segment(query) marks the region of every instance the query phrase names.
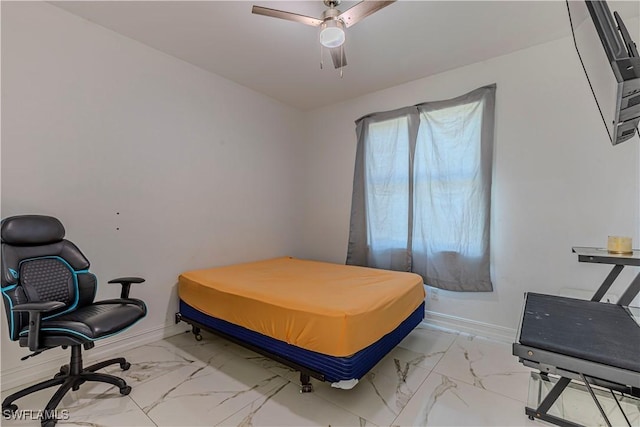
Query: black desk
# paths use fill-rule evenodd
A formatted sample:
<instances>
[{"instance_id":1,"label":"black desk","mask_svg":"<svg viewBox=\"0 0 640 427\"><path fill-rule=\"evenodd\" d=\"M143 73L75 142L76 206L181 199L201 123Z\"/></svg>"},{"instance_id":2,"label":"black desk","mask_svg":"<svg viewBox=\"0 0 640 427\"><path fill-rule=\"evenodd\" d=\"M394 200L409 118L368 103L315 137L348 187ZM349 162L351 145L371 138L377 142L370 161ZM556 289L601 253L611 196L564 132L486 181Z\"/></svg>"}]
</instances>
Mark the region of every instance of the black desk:
<instances>
[{"instance_id":1,"label":"black desk","mask_svg":"<svg viewBox=\"0 0 640 427\"><path fill-rule=\"evenodd\" d=\"M612 254L605 249L582 247L573 247L573 252L577 254L579 262L610 264L613 268L590 301L527 292L517 341L513 346L513 353L526 366L538 369L543 376L554 374L561 377L537 408L525 407L525 412L531 419L538 418L562 426L576 426L576 424L548 414L549 409L572 380L580 381L587 387L605 421L610 425L607 417L590 386L593 384L631 396L640 397L640 326L628 307L640 290L640 273L631 281L616 304L601 303L600 301L625 266L640 266L640 251L636 250L629 254Z\"/></svg>"},{"instance_id":2,"label":"black desk","mask_svg":"<svg viewBox=\"0 0 640 427\"><path fill-rule=\"evenodd\" d=\"M581 372L588 376L640 388L640 327L627 308L616 304L604 303L533 293L527 293L519 341L521 345L557 355L556 366L562 366L561 360L566 363L568 357L581 360Z\"/></svg>"}]
</instances>

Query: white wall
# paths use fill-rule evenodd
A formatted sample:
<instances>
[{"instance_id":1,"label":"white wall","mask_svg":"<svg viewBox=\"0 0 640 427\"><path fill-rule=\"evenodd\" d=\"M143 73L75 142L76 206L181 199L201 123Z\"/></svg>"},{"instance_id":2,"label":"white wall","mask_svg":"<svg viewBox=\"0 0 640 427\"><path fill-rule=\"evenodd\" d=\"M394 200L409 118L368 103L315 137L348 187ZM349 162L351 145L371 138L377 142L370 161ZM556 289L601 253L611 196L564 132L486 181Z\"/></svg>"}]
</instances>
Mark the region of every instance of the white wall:
<instances>
[{"instance_id":1,"label":"white wall","mask_svg":"<svg viewBox=\"0 0 640 427\"><path fill-rule=\"evenodd\" d=\"M123 275L145 276L147 283L132 288L132 296L146 300L149 316L125 334L133 338L159 330L172 323L177 304L175 285L181 271L293 253L295 213L292 209L297 170L294 160L301 113L269 98L79 18L46 3L2 2L2 217L25 213L41 213L59 217L67 229L67 237L81 247L101 282L98 298L119 296L119 285L107 285L106 280ZM9 342L2 312L2 376L4 389L18 374L28 377L37 367L53 358L67 358L69 353L55 349L22 363L18 358L29 351ZM100 353L97 348L87 353L87 359Z\"/></svg>"},{"instance_id":2,"label":"white wall","mask_svg":"<svg viewBox=\"0 0 640 427\"><path fill-rule=\"evenodd\" d=\"M356 144L354 120L368 113L393 109L426 101L451 98L490 83L497 83L496 130L492 203L492 274L495 290L491 293L461 293L438 291L439 301L428 300L428 308L437 319L468 326L493 329L497 335L514 337L525 291L556 293L562 288L596 289L609 270L608 266L579 264L571 246L605 246L608 234L638 236L638 137L614 148L609 142L571 40L566 38L374 93L352 100L308 113L306 153L306 185L303 221L305 233L300 253L307 257L336 262L346 261L353 171ZM631 271L627 271L619 280L629 280Z\"/></svg>"},{"instance_id":3,"label":"white wall","mask_svg":"<svg viewBox=\"0 0 640 427\"><path fill-rule=\"evenodd\" d=\"M638 138L614 148L609 143L571 43L568 38L420 80L305 114L44 3L2 3L2 217L26 212L56 215L63 220L70 238L84 250L102 284L99 297L112 297L120 292L104 283L117 275L142 275L148 280L132 292L149 303L149 317L127 333L123 345L131 345L171 324L176 307L175 277L183 270L287 254L343 263L346 256L355 147L354 120L367 113L456 96L485 84L497 82L497 124L494 171L492 245L494 292L487 294L439 292L439 301L429 300L429 308L439 318L484 325L509 335L516 328L524 291L554 292L569 287L594 290L608 271L607 266L579 264L569 248L574 245L604 245L608 234L632 235L638 239L639 171ZM68 355L56 349L22 363L18 358L28 352L9 342L3 324L1 357L3 389L13 380L25 380ZM89 358L99 355L99 348L86 353Z\"/></svg>"}]
</instances>

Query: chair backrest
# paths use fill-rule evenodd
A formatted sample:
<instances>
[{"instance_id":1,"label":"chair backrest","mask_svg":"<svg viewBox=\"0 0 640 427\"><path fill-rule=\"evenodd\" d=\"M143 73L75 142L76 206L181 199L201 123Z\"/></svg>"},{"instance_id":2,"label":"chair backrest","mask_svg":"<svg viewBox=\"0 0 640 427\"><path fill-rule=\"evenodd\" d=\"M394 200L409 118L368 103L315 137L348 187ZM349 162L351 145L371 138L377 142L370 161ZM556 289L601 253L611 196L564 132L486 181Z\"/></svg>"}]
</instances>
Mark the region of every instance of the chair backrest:
<instances>
[{"instance_id":1,"label":"chair backrest","mask_svg":"<svg viewBox=\"0 0 640 427\"><path fill-rule=\"evenodd\" d=\"M39 301L62 301L66 306L43 316L44 320L62 315L93 302L96 290L96 277L88 271L90 264L80 250L71 242L64 239L65 229L59 220L53 217L38 215L25 215L6 218L0 224L2 273L1 280L1 291L7 317L10 336L11 340L17 340L19 332L28 324L28 313L12 313L11 308L17 304Z\"/></svg>"}]
</instances>

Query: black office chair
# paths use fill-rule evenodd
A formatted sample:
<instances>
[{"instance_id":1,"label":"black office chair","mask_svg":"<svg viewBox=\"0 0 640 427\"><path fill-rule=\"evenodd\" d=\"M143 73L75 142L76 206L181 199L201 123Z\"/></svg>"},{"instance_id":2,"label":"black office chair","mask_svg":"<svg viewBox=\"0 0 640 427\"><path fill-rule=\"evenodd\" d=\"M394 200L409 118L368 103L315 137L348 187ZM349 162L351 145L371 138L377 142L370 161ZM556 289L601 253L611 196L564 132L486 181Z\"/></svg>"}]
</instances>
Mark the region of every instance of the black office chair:
<instances>
[{"instance_id":1,"label":"black office chair","mask_svg":"<svg viewBox=\"0 0 640 427\"><path fill-rule=\"evenodd\" d=\"M41 425L54 426L57 422L55 408L70 389L76 390L86 381L104 382L117 386L122 395L130 394L131 389L122 378L112 375L94 372L112 364L119 364L121 369L126 370L131 366L124 358L111 359L83 368L81 349L87 350L94 347L94 341L120 333L144 317L147 310L143 301L128 298L131 283L144 283L142 278L126 277L112 280L108 283L121 283L121 298L94 302L97 284L96 277L88 271L90 263L75 245L64 238L65 230L60 221L53 217L36 215L26 215L6 218L0 223L2 269L1 288L11 340L19 341L20 346L29 348L33 353L23 359L34 356L48 349L60 346L64 348L71 347L70 363L61 367L60 371L54 378L26 388L7 397L2 403L3 416L15 412L18 408L14 401L31 393L47 388L60 385L42 413Z\"/></svg>"}]
</instances>

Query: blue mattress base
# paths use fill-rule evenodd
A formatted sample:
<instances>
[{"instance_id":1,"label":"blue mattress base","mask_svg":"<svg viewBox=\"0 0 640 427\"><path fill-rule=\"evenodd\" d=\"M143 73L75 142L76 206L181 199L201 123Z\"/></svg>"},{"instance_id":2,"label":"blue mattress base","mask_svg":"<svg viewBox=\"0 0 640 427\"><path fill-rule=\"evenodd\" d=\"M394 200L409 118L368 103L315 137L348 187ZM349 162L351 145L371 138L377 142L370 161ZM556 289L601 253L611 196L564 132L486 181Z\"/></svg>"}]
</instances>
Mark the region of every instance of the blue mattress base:
<instances>
[{"instance_id":1,"label":"blue mattress base","mask_svg":"<svg viewBox=\"0 0 640 427\"><path fill-rule=\"evenodd\" d=\"M322 374L325 380L331 382L361 378L419 324L424 317L424 302L395 329L367 347L348 357L336 357L304 349L250 330L245 328L208 315L194 308L180 300L180 315L182 319L188 322L192 320L207 328L218 331L266 351L266 352L277 356L285 362L289 361L291 366L297 369L297 365Z\"/></svg>"}]
</instances>

